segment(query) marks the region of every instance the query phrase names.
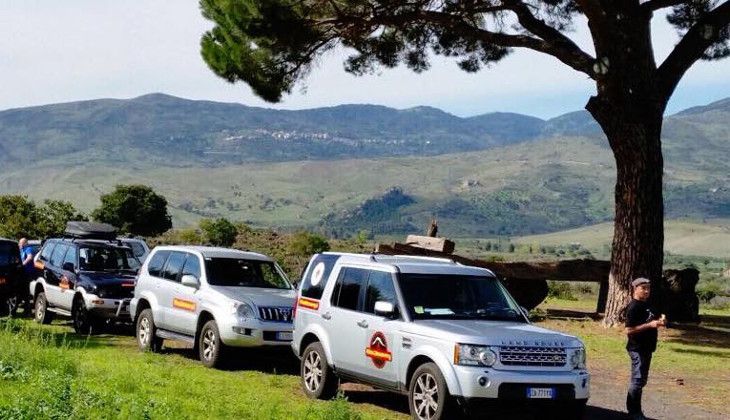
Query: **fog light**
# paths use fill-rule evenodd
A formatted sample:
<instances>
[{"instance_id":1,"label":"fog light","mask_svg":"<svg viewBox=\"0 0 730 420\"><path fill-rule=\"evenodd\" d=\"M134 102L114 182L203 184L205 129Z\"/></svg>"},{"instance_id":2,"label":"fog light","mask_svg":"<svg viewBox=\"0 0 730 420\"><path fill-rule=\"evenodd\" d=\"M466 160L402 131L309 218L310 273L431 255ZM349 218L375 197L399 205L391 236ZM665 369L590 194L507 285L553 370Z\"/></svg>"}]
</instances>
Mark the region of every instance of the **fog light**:
<instances>
[{"instance_id":1,"label":"fog light","mask_svg":"<svg viewBox=\"0 0 730 420\"><path fill-rule=\"evenodd\" d=\"M478 378L478 382L480 386L485 387L489 385L489 381L487 377L481 376Z\"/></svg>"}]
</instances>

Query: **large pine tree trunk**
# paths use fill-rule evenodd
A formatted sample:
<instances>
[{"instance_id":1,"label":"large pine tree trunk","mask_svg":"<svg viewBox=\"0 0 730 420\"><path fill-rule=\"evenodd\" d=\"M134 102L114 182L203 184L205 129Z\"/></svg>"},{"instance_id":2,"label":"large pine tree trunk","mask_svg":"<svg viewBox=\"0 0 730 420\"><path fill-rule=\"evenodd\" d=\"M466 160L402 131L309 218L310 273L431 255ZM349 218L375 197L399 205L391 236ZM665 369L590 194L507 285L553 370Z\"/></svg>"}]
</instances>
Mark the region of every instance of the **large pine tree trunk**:
<instances>
[{"instance_id":1,"label":"large pine tree trunk","mask_svg":"<svg viewBox=\"0 0 730 420\"><path fill-rule=\"evenodd\" d=\"M604 324L610 326L622 323L625 318L624 310L631 297L631 281L638 277L647 277L657 286L661 280L663 260L663 196L662 191L663 161L661 145L662 106L640 106L631 103L624 107L592 108L589 103L588 108L603 128L614 153L617 169L617 177L615 189L615 219L608 296Z\"/></svg>"}]
</instances>

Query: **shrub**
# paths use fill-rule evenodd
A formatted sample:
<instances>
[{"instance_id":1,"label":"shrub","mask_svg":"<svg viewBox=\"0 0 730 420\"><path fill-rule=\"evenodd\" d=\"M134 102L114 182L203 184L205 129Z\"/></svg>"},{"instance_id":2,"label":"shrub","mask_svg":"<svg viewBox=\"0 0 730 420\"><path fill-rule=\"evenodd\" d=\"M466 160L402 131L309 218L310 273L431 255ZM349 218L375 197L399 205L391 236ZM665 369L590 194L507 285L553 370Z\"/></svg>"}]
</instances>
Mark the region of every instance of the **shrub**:
<instances>
[{"instance_id":1,"label":"shrub","mask_svg":"<svg viewBox=\"0 0 730 420\"><path fill-rule=\"evenodd\" d=\"M308 232L300 232L294 235L293 235L288 245L288 249L292 254L300 256L309 256L318 253L327 251L330 249L330 245L325 238L317 234L313 234Z\"/></svg>"},{"instance_id":2,"label":"shrub","mask_svg":"<svg viewBox=\"0 0 730 420\"><path fill-rule=\"evenodd\" d=\"M548 297L558 299L574 301L578 299L573 295L571 285L565 282L549 281L548 284Z\"/></svg>"},{"instance_id":3,"label":"shrub","mask_svg":"<svg viewBox=\"0 0 730 420\"><path fill-rule=\"evenodd\" d=\"M225 218L219 218L215 220L205 219L200 221L199 225L207 242L213 245L220 246L229 247L236 241L237 231L236 226Z\"/></svg>"}]
</instances>

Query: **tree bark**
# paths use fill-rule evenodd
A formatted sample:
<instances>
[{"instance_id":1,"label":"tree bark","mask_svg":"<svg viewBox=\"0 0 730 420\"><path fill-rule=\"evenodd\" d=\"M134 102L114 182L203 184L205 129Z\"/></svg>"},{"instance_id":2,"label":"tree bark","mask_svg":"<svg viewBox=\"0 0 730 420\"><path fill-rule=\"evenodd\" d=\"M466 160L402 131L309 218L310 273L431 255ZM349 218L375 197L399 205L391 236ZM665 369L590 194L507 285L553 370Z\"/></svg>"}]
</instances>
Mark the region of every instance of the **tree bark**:
<instances>
[{"instance_id":1,"label":"tree bark","mask_svg":"<svg viewBox=\"0 0 730 420\"><path fill-rule=\"evenodd\" d=\"M606 326L617 325L625 321L625 308L631 298L631 282L638 277L648 277L657 292L662 276L664 234L663 229L663 157L661 147L661 134L663 103L627 103L623 106L603 107L596 101L587 107L602 127L613 150L617 168L617 177L615 189L615 218L608 292L604 322ZM660 297L655 293L654 299Z\"/></svg>"}]
</instances>

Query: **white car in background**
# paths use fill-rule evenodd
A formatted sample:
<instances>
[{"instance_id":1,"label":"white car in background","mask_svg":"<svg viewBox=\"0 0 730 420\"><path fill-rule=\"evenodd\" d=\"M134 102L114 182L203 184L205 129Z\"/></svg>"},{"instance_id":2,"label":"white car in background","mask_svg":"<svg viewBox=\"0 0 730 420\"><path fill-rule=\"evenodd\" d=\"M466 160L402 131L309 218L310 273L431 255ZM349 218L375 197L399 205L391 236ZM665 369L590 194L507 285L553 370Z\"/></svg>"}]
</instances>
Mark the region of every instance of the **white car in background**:
<instances>
[{"instance_id":1,"label":"white car in background","mask_svg":"<svg viewBox=\"0 0 730 420\"><path fill-rule=\"evenodd\" d=\"M159 351L164 340L176 340L191 344L198 350L200 359L205 366L218 367L225 362L226 350L231 347L289 346L292 339L292 315L296 293L283 271L273 259L262 254L222 248L190 246L157 246L140 269L130 309L130 313L136 326L136 338L141 350Z\"/></svg>"}]
</instances>

